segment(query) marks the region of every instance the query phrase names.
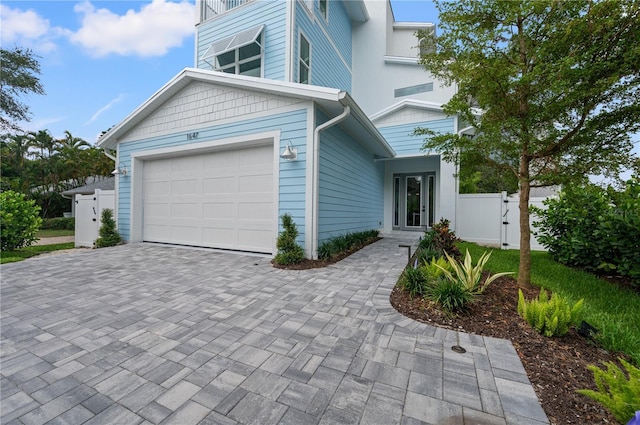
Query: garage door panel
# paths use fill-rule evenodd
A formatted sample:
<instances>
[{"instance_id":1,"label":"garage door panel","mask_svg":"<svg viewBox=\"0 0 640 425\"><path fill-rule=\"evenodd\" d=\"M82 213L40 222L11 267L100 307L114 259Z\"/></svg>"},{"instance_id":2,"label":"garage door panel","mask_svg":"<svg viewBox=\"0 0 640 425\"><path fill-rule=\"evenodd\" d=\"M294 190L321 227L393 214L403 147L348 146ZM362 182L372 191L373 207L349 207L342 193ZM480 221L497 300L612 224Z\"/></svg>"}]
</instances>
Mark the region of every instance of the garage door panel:
<instances>
[{"instance_id":1,"label":"garage door panel","mask_svg":"<svg viewBox=\"0 0 640 425\"><path fill-rule=\"evenodd\" d=\"M238 204L238 213L237 217L239 220L252 221L266 221L272 224L273 209L271 203L263 202L264 203L256 202L244 202Z\"/></svg>"},{"instance_id":2,"label":"garage door panel","mask_svg":"<svg viewBox=\"0 0 640 425\"><path fill-rule=\"evenodd\" d=\"M202 168L202 162L203 160L201 156L188 156L184 157L171 158L170 162L171 166L171 170L173 173L186 172L190 172L193 170Z\"/></svg>"},{"instance_id":3,"label":"garage door panel","mask_svg":"<svg viewBox=\"0 0 640 425\"><path fill-rule=\"evenodd\" d=\"M227 150L182 157L146 161L143 168L143 240L190 245L268 252L272 251L275 239L274 220L276 220L273 201L273 146L261 146L241 149Z\"/></svg>"},{"instance_id":4,"label":"garage door panel","mask_svg":"<svg viewBox=\"0 0 640 425\"><path fill-rule=\"evenodd\" d=\"M238 244L246 249L254 249L258 247L263 246L271 242L271 232L267 230L259 231L261 230L238 230Z\"/></svg>"},{"instance_id":5,"label":"garage door panel","mask_svg":"<svg viewBox=\"0 0 640 425\"><path fill-rule=\"evenodd\" d=\"M189 218L196 219L202 216L200 209L200 205L197 203L172 203L171 208L171 217L176 218Z\"/></svg>"},{"instance_id":6,"label":"garage door panel","mask_svg":"<svg viewBox=\"0 0 640 425\"><path fill-rule=\"evenodd\" d=\"M263 173L259 174L250 176L243 176L239 177L238 182L238 192L243 193L273 193L273 180L270 173Z\"/></svg>"},{"instance_id":7,"label":"garage door panel","mask_svg":"<svg viewBox=\"0 0 640 425\"><path fill-rule=\"evenodd\" d=\"M217 177L203 178L203 194L213 194L236 193L237 189L236 179L233 177L226 176L228 177Z\"/></svg>"},{"instance_id":8,"label":"garage door panel","mask_svg":"<svg viewBox=\"0 0 640 425\"><path fill-rule=\"evenodd\" d=\"M166 181L149 181L145 188L146 195L150 196L159 195L164 195L170 193L170 182L165 180Z\"/></svg>"},{"instance_id":9,"label":"garage door panel","mask_svg":"<svg viewBox=\"0 0 640 425\"><path fill-rule=\"evenodd\" d=\"M202 209L204 220L222 220L226 219L229 220L234 219L237 215L236 208L236 204L232 202L212 202L208 203L203 203L203 209Z\"/></svg>"},{"instance_id":10,"label":"garage door panel","mask_svg":"<svg viewBox=\"0 0 640 425\"><path fill-rule=\"evenodd\" d=\"M237 245L236 230L231 228L211 227L202 227L202 240L204 245L208 246L224 248L236 249Z\"/></svg>"},{"instance_id":11,"label":"garage door panel","mask_svg":"<svg viewBox=\"0 0 640 425\"><path fill-rule=\"evenodd\" d=\"M191 245L201 245L201 234L200 227L195 225L171 225L171 241L175 243Z\"/></svg>"},{"instance_id":12,"label":"garage door panel","mask_svg":"<svg viewBox=\"0 0 640 425\"><path fill-rule=\"evenodd\" d=\"M204 170L213 169L215 170L220 169L232 169L237 167L240 159L237 154L237 150L230 150L228 151L223 151L217 152L213 155L206 155L202 158Z\"/></svg>"}]
</instances>

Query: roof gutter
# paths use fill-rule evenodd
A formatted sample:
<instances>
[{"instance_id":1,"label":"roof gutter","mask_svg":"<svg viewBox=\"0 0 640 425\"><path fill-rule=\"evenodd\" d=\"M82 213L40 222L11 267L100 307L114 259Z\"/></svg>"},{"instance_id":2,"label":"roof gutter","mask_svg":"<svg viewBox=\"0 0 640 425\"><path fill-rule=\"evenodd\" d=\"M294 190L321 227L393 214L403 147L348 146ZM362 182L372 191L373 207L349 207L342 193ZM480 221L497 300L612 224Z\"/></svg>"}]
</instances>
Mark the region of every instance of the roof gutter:
<instances>
[{"instance_id":1,"label":"roof gutter","mask_svg":"<svg viewBox=\"0 0 640 425\"><path fill-rule=\"evenodd\" d=\"M319 239L318 235L319 199L319 144L320 132L328 128L338 124L346 119L351 114L351 107L348 105L343 105L344 109L341 114L318 126L314 129L312 142L313 152L312 173L313 177L312 192L313 205L311 218L312 224L312 259L318 259L318 243ZM346 93L341 92L339 96L343 98Z\"/></svg>"}]
</instances>

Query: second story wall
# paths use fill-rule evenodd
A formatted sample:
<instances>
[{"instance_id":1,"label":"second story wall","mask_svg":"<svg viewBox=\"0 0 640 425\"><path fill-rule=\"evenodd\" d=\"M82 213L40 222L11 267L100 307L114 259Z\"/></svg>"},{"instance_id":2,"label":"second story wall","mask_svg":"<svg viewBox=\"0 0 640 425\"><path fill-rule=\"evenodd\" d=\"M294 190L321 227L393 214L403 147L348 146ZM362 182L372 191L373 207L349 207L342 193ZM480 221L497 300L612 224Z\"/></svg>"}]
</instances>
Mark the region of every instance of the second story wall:
<instances>
[{"instance_id":1,"label":"second story wall","mask_svg":"<svg viewBox=\"0 0 640 425\"><path fill-rule=\"evenodd\" d=\"M365 0L370 19L366 23L353 24L353 97L367 115L371 116L405 100L416 100L429 102L440 105L446 103L455 93L455 87L443 85L422 67L418 64L419 50L419 40L415 34L418 29L436 28L426 23L409 23L395 22L389 0Z\"/></svg>"},{"instance_id":2,"label":"second story wall","mask_svg":"<svg viewBox=\"0 0 640 425\"><path fill-rule=\"evenodd\" d=\"M320 0L297 0L295 7L295 18L293 36L293 64L292 81L299 82L300 52L300 34L310 42L310 84L320 86L335 88L351 92L352 86L352 27L351 20L342 2L338 1L327 1L326 20L320 9Z\"/></svg>"},{"instance_id":3,"label":"second story wall","mask_svg":"<svg viewBox=\"0 0 640 425\"><path fill-rule=\"evenodd\" d=\"M263 55L262 69L260 77L276 80L285 80L285 74L287 33L286 28L286 1L264 1L250 1L198 24L196 30L196 67L203 69L212 70L214 60L205 61L201 59L205 54L212 44L257 27L264 24L264 29L262 33Z\"/></svg>"}]
</instances>

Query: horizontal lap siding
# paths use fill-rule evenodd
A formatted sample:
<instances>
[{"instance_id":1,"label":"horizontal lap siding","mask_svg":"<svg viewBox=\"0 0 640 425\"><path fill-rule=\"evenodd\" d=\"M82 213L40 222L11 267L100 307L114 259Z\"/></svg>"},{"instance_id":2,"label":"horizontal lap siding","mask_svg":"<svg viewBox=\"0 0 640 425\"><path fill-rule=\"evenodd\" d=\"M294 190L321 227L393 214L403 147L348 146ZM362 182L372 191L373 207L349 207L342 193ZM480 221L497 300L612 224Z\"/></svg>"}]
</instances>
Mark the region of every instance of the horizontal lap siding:
<instances>
[{"instance_id":1,"label":"horizontal lap siding","mask_svg":"<svg viewBox=\"0 0 640 425\"><path fill-rule=\"evenodd\" d=\"M329 238L348 233L380 228L383 217L384 163L374 161L374 156L338 127L338 125L321 132L319 170L319 219L318 238L320 244Z\"/></svg>"},{"instance_id":2,"label":"horizontal lap siding","mask_svg":"<svg viewBox=\"0 0 640 425\"><path fill-rule=\"evenodd\" d=\"M198 46L196 46L198 68L211 69L210 65L203 61L199 60L213 43L248 29L265 24L264 37L264 49L265 55L264 62L264 78L276 80L284 80L286 35L286 1L254 1L222 15L212 20L202 23L197 27L198 35Z\"/></svg>"},{"instance_id":3,"label":"horizontal lap siding","mask_svg":"<svg viewBox=\"0 0 640 425\"><path fill-rule=\"evenodd\" d=\"M186 140L185 132L119 144L119 159L127 168L131 169L131 154L133 153L198 143L215 140L274 130L280 130L280 153L289 142L298 149L298 161L288 161L280 160L279 171L279 185L280 189L279 204L279 216L287 212L293 216L300 232L299 242L304 244L305 228L304 224L305 202L305 177L307 121L307 110L303 109L290 112L257 118L247 121L243 121L210 127L198 130L198 139L190 142ZM130 236L131 178L121 176L118 188L118 228L125 240L129 240Z\"/></svg>"},{"instance_id":4,"label":"horizontal lap siding","mask_svg":"<svg viewBox=\"0 0 640 425\"><path fill-rule=\"evenodd\" d=\"M299 53L299 36L300 30L311 43L311 84L325 87L336 88L350 92L352 79L351 69L352 57L351 22L341 2L329 2L329 25L321 18L317 9L317 1L314 1L314 19L310 18L309 14L305 6L300 2L296 2L294 48L294 81L298 81ZM333 44L328 40L325 31L331 38Z\"/></svg>"},{"instance_id":5,"label":"horizontal lap siding","mask_svg":"<svg viewBox=\"0 0 640 425\"><path fill-rule=\"evenodd\" d=\"M449 118L439 120L413 123L393 126L377 128L380 132L395 151L397 155L418 154L425 152L421 150L425 137L423 136L415 136L412 134L416 128L424 128L429 129L438 133L452 133L454 130L454 122L453 118Z\"/></svg>"}]
</instances>

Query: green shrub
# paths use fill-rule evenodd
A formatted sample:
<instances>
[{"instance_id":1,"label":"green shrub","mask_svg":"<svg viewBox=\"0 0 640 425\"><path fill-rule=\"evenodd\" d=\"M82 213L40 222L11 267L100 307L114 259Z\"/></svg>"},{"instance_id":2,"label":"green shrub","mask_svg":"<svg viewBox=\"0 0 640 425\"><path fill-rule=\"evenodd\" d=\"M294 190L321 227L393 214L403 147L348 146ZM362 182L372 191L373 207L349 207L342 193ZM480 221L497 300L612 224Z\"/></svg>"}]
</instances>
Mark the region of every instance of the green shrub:
<instances>
[{"instance_id":1,"label":"green shrub","mask_svg":"<svg viewBox=\"0 0 640 425\"><path fill-rule=\"evenodd\" d=\"M284 229L279 235L277 241L277 246L278 252L275 257L274 260L277 264L286 265L296 264L302 262L305 258L303 248L297 244L296 239L298 235L297 227L290 214L286 213L281 217L283 229Z\"/></svg>"},{"instance_id":2,"label":"green shrub","mask_svg":"<svg viewBox=\"0 0 640 425\"><path fill-rule=\"evenodd\" d=\"M578 390L578 393L585 395L597 401L610 411L619 423L623 424L633 418L636 411L640 411L640 370L623 359L618 359L626 370L627 376L614 362L604 362L606 370L598 368L594 365L587 366L594 373L594 378L598 391L590 390Z\"/></svg>"},{"instance_id":3,"label":"green shrub","mask_svg":"<svg viewBox=\"0 0 640 425\"><path fill-rule=\"evenodd\" d=\"M447 253L452 257L456 259L460 258L461 254L455 243L459 240L456 236L454 232L449 230L450 221L443 218L437 223L435 223L431 229L425 232L424 236L420 243L420 248L438 252L440 257Z\"/></svg>"},{"instance_id":4,"label":"green shrub","mask_svg":"<svg viewBox=\"0 0 640 425\"><path fill-rule=\"evenodd\" d=\"M640 181L636 178L628 181L624 191L617 191L610 187L606 190L592 184L565 187L557 198L550 198L544 201L547 209L531 208L539 220L535 224L538 228L536 235L541 244L545 246L556 261L569 266L584 268L591 271L602 271L631 277L636 283L640 285Z\"/></svg>"},{"instance_id":5,"label":"green shrub","mask_svg":"<svg viewBox=\"0 0 640 425\"><path fill-rule=\"evenodd\" d=\"M75 230L75 218L71 217L70 218L60 217L53 218L45 218L41 226L41 230Z\"/></svg>"},{"instance_id":6,"label":"green shrub","mask_svg":"<svg viewBox=\"0 0 640 425\"><path fill-rule=\"evenodd\" d=\"M584 300L580 300L572 306L562 297L554 293L550 300L545 290L541 289L538 299L534 299L530 301L526 301L521 290L519 290L517 311L519 315L525 319L529 325L536 329L540 333L548 337L557 336L561 336L567 333L570 327L577 324L581 319L581 313Z\"/></svg>"},{"instance_id":7,"label":"green shrub","mask_svg":"<svg viewBox=\"0 0 640 425\"><path fill-rule=\"evenodd\" d=\"M426 287L426 294L427 298L437 303L445 310L449 312L454 312L462 309L470 302L474 301L474 295L463 286L458 283L443 277L432 280Z\"/></svg>"},{"instance_id":8,"label":"green shrub","mask_svg":"<svg viewBox=\"0 0 640 425\"><path fill-rule=\"evenodd\" d=\"M101 213L101 226L99 230L99 236L95 242L95 246L99 248L115 246L121 243L122 239L116 228L116 224L113 215L113 210L109 209L103 209Z\"/></svg>"},{"instance_id":9,"label":"green shrub","mask_svg":"<svg viewBox=\"0 0 640 425\"><path fill-rule=\"evenodd\" d=\"M0 250L5 251L13 250L29 246L37 239L36 234L43 220L39 216L40 209L33 200L27 200L24 194L12 191L5 191L0 193Z\"/></svg>"},{"instance_id":10,"label":"green shrub","mask_svg":"<svg viewBox=\"0 0 640 425\"><path fill-rule=\"evenodd\" d=\"M482 254L478 261L477 265L473 266L471 256L466 249L465 257L463 262L458 261L446 252L445 255L449 263L450 268L443 267L436 264L436 266L442 270L445 278L452 282L457 283L463 287L471 294L476 295L483 293L487 286L499 277L511 274L513 272L503 272L488 276L482 284L481 282L482 274L486 263L492 254L486 251Z\"/></svg>"},{"instance_id":11,"label":"green shrub","mask_svg":"<svg viewBox=\"0 0 640 425\"><path fill-rule=\"evenodd\" d=\"M404 271L403 275L400 280L400 284L409 294L411 298L418 296L424 296L426 289L426 281L425 276L421 268L415 268L409 265Z\"/></svg>"},{"instance_id":12,"label":"green shrub","mask_svg":"<svg viewBox=\"0 0 640 425\"><path fill-rule=\"evenodd\" d=\"M321 260L328 260L345 252L351 250L355 250L361 248L366 245L374 239L378 237L378 230L369 230L364 232L349 233L331 238L322 243L318 250L318 255Z\"/></svg>"}]
</instances>

